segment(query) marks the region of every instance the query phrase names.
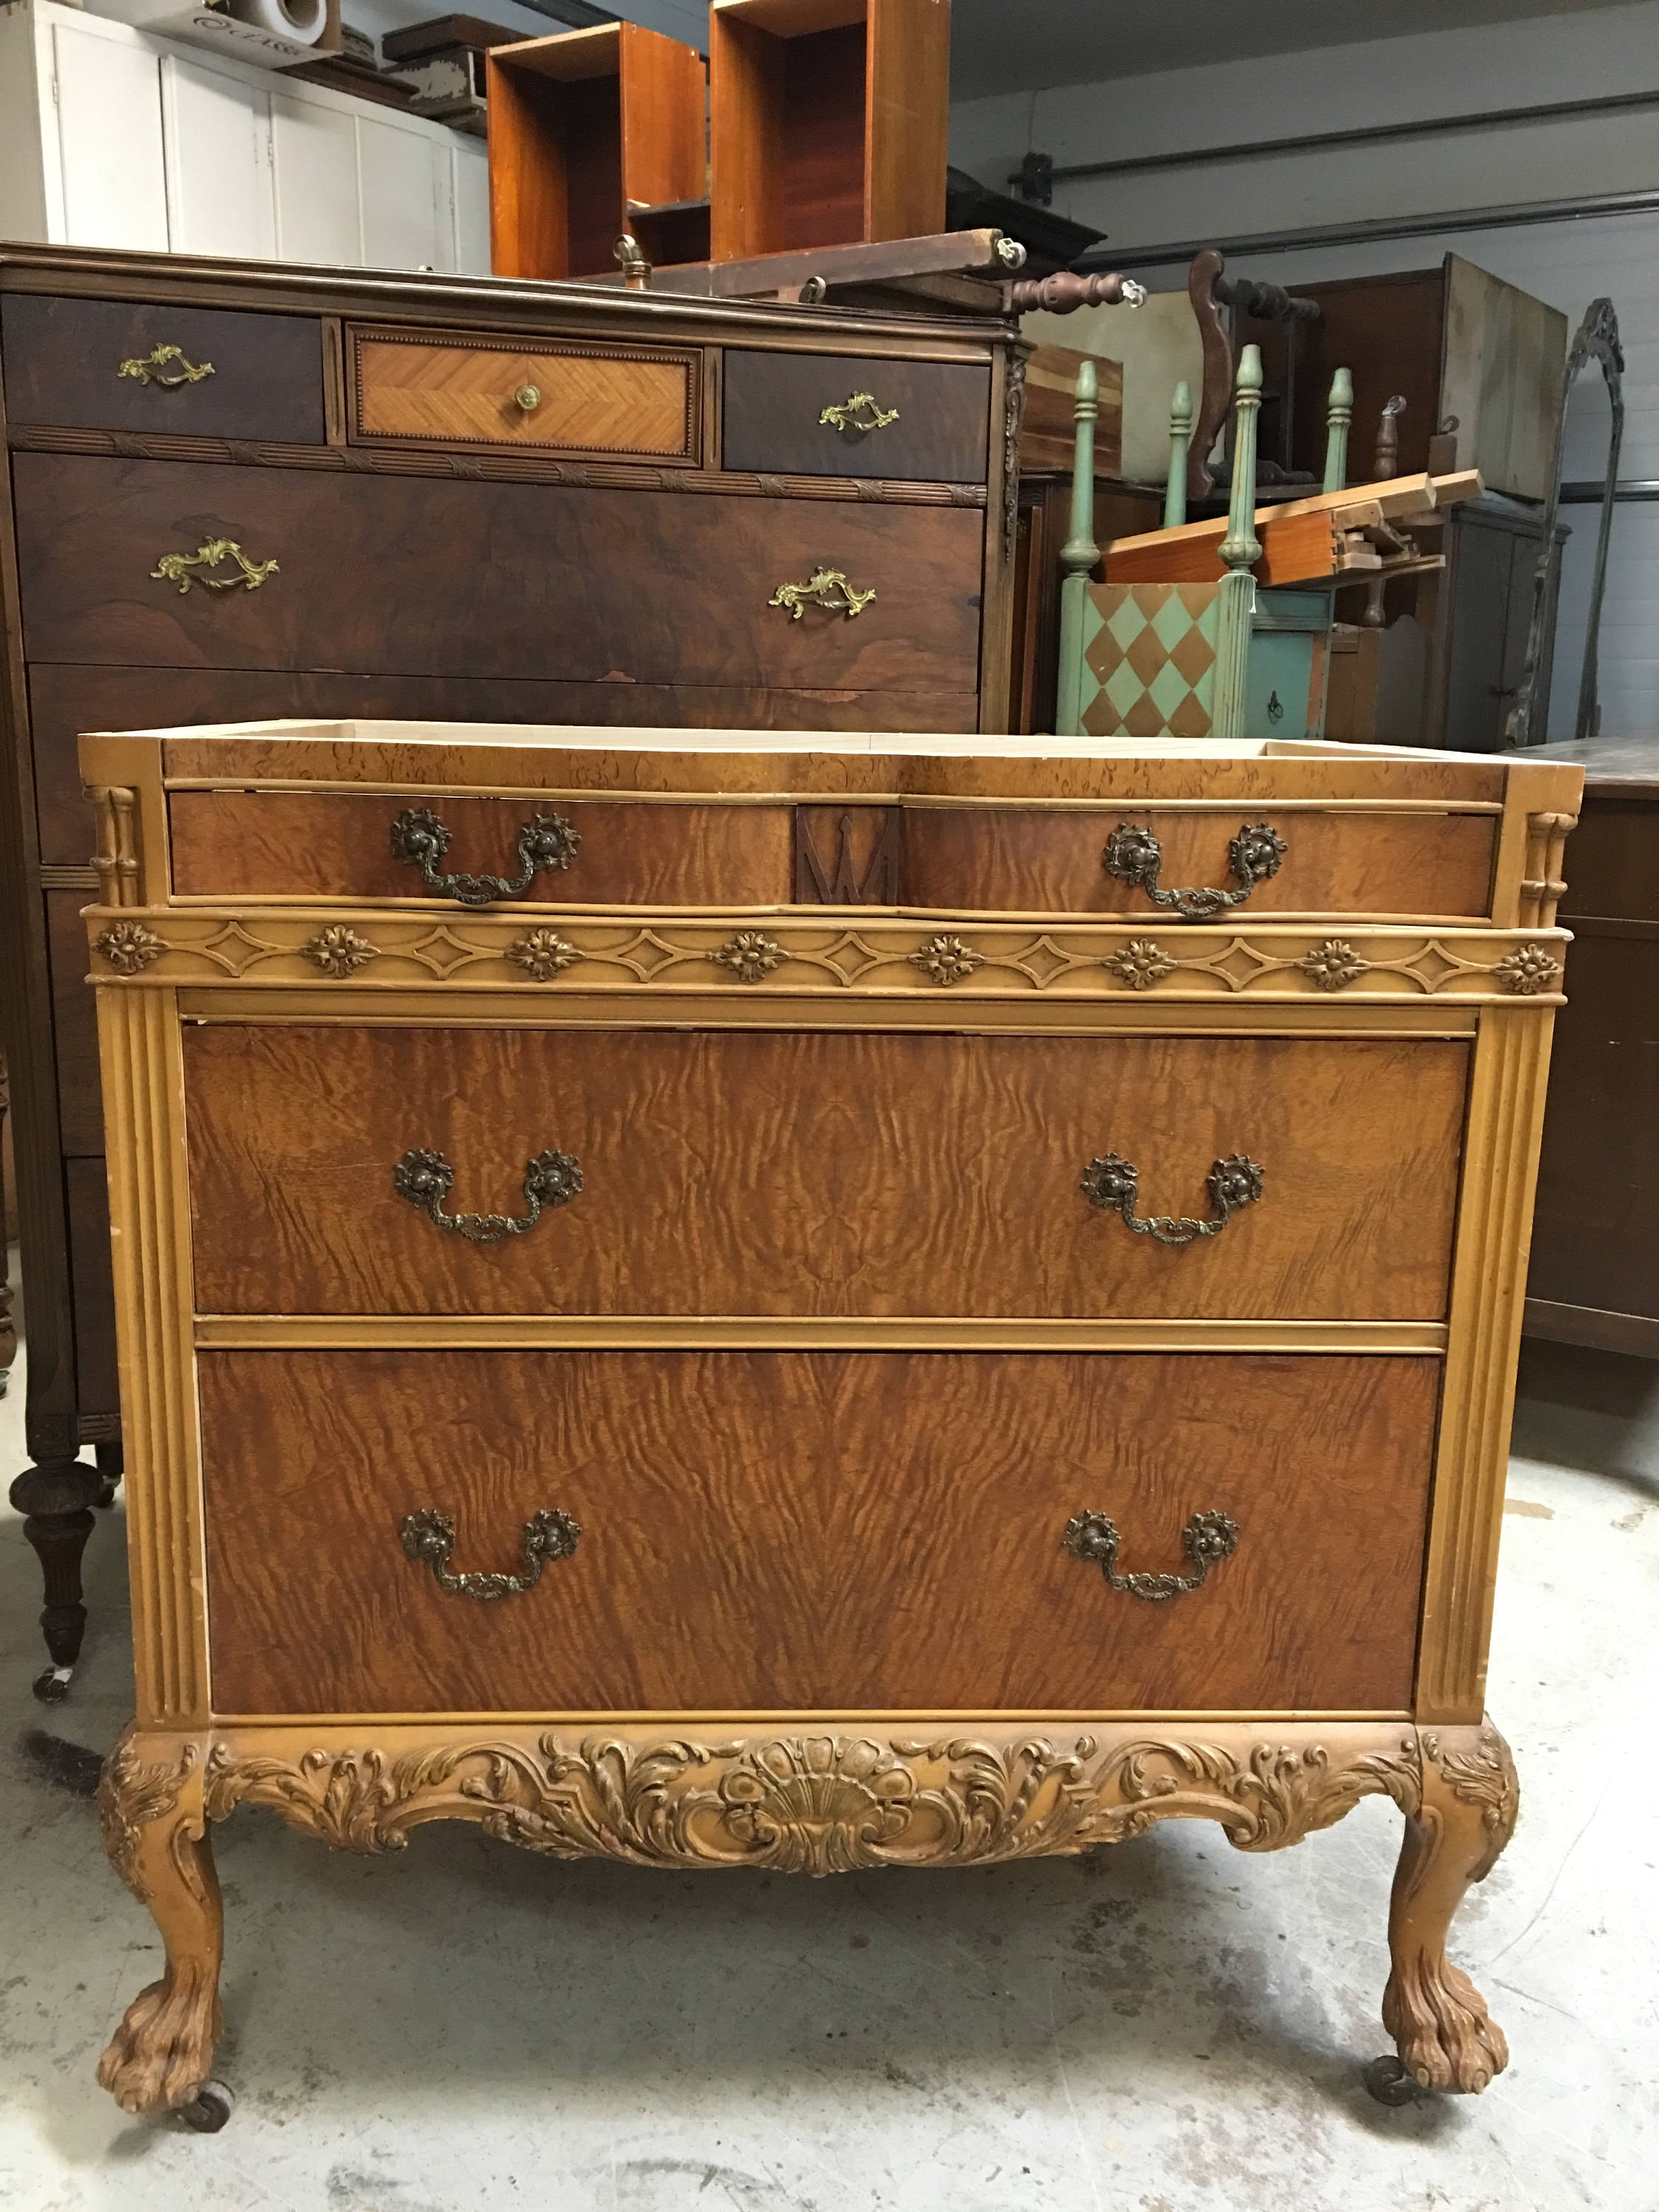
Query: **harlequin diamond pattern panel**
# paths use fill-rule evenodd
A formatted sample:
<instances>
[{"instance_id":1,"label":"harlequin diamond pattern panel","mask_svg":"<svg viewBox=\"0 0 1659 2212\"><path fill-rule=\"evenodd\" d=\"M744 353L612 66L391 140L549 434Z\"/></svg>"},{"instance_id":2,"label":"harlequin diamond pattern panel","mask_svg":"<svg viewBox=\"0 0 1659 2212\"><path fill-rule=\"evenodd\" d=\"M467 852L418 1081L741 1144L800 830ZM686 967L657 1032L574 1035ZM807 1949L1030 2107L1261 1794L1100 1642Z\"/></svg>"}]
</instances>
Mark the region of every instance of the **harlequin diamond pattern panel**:
<instances>
[{"instance_id":1,"label":"harlequin diamond pattern panel","mask_svg":"<svg viewBox=\"0 0 1659 2212\"><path fill-rule=\"evenodd\" d=\"M1091 588L1085 607L1082 727L1088 735L1195 738L1211 734L1218 599L1213 584L1113 584Z\"/></svg>"}]
</instances>

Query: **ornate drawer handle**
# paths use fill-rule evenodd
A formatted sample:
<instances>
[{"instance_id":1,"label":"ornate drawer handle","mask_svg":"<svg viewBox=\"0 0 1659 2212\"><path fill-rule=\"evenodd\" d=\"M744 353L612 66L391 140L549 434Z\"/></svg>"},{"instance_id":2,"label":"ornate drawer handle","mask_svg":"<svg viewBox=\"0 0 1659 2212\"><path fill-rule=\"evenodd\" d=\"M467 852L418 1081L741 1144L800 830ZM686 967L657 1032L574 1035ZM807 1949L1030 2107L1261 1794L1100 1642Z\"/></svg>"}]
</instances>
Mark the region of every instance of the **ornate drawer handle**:
<instances>
[{"instance_id":1,"label":"ornate drawer handle","mask_svg":"<svg viewBox=\"0 0 1659 2212\"><path fill-rule=\"evenodd\" d=\"M414 808L398 814L391 826L391 848L394 860L417 868L426 890L472 908L525 894L540 869L568 870L580 845L580 833L557 814L536 814L520 827L515 842L520 866L519 875L511 880L496 876L440 872L436 866L452 842L453 832L432 811Z\"/></svg>"},{"instance_id":2,"label":"ornate drawer handle","mask_svg":"<svg viewBox=\"0 0 1659 2212\"><path fill-rule=\"evenodd\" d=\"M526 1570L521 1574L450 1571L456 1540L455 1525L447 1515L428 1509L406 1516L399 1531L404 1551L414 1563L429 1565L437 1584L446 1592L484 1603L530 1590L539 1580L545 1563L573 1556L581 1533L580 1523L557 1509L538 1511L524 1526L521 1546Z\"/></svg>"},{"instance_id":3,"label":"ornate drawer handle","mask_svg":"<svg viewBox=\"0 0 1659 2212\"><path fill-rule=\"evenodd\" d=\"M476 1244L495 1244L526 1233L536 1225L543 1212L570 1203L583 1189L583 1178L577 1159L559 1151L544 1151L527 1163L522 1186L528 1212L522 1218L495 1213L447 1215L442 1206L453 1183L455 1170L441 1152L416 1149L406 1152L393 1169L397 1194L427 1213L435 1224Z\"/></svg>"},{"instance_id":4,"label":"ornate drawer handle","mask_svg":"<svg viewBox=\"0 0 1659 2212\"><path fill-rule=\"evenodd\" d=\"M1073 1516L1062 1533L1062 1548L1079 1559L1098 1562L1108 1587L1148 1602L1164 1601L1202 1587L1211 1567L1233 1556L1238 1547L1240 1532L1235 1522L1224 1512L1194 1513L1182 1533L1182 1544L1194 1571L1187 1575L1117 1572L1117 1560L1122 1538L1113 1519L1099 1512L1085 1512Z\"/></svg>"},{"instance_id":5,"label":"ornate drawer handle","mask_svg":"<svg viewBox=\"0 0 1659 2212\"><path fill-rule=\"evenodd\" d=\"M1261 1199L1265 1170L1244 1155L1234 1155L1215 1162L1206 1181L1217 1216L1206 1222L1188 1218L1140 1217L1136 1213L1139 1170L1134 1164L1112 1152L1091 1160L1084 1172L1079 1187L1093 1206L1118 1212L1130 1230L1170 1246L1185 1246L1196 1239L1218 1236L1235 1212Z\"/></svg>"},{"instance_id":6,"label":"ornate drawer handle","mask_svg":"<svg viewBox=\"0 0 1659 2212\"><path fill-rule=\"evenodd\" d=\"M132 378L144 384L154 384L167 390L200 381L216 374L214 366L210 361L196 366L189 362L179 345L159 343L145 358L131 357L123 360L117 369L118 378Z\"/></svg>"},{"instance_id":7,"label":"ornate drawer handle","mask_svg":"<svg viewBox=\"0 0 1659 2212\"><path fill-rule=\"evenodd\" d=\"M1163 858L1160 842L1153 832L1143 827L1121 823L1104 848L1103 862L1109 874L1145 890L1156 905L1171 910L1183 921L1203 921L1245 902L1258 884L1276 874L1288 848L1274 830L1264 823L1244 825L1229 844L1229 866L1238 889L1231 891L1211 888L1159 889L1158 879Z\"/></svg>"},{"instance_id":8,"label":"ornate drawer handle","mask_svg":"<svg viewBox=\"0 0 1659 2212\"><path fill-rule=\"evenodd\" d=\"M251 591L258 588L271 575L281 572L276 560L260 562L250 561L235 541L222 538L204 542L194 554L167 553L160 556L157 566L149 573L153 579L175 583L181 594L187 592L193 580L213 591L227 591L243 586ZM234 563L238 573L225 577L191 572L210 570L228 559Z\"/></svg>"},{"instance_id":9,"label":"ornate drawer handle","mask_svg":"<svg viewBox=\"0 0 1659 2212\"><path fill-rule=\"evenodd\" d=\"M526 382L519 387L514 395L515 404L525 413L532 412L540 406L542 396L540 391L536 386Z\"/></svg>"},{"instance_id":10,"label":"ornate drawer handle","mask_svg":"<svg viewBox=\"0 0 1659 2212\"><path fill-rule=\"evenodd\" d=\"M833 615L845 615L849 623L855 615L861 615L876 595L873 592L855 592L839 568L815 568L804 584L780 584L766 604L769 607L788 607L790 622L799 622L803 611L807 606L822 607Z\"/></svg>"},{"instance_id":11,"label":"ornate drawer handle","mask_svg":"<svg viewBox=\"0 0 1659 2212\"><path fill-rule=\"evenodd\" d=\"M844 436L858 437L889 426L899 419L898 410L884 410L878 406L872 392L855 392L844 402L826 406L818 416L819 425L830 427Z\"/></svg>"}]
</instances>

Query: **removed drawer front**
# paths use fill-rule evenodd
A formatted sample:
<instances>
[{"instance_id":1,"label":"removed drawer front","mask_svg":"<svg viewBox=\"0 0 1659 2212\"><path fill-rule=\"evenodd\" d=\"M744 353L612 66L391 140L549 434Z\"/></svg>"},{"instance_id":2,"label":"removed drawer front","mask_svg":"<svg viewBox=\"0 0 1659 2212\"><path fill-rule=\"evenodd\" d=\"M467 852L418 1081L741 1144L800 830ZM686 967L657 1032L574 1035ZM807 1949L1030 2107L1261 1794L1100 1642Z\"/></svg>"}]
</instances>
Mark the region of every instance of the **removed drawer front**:
<instances>
[{"instance_id":1,"label":"removed drawer front","mask_svg":"<svg viewBox=\"0 0 1659 2212\"><path fill-rule=\"evenodd\" d=\"M206 1312L569 1315L1431 1319L1443 1316L1468 1054L1463 1042L1139 1037L993 1037L809 1031L560 1030L207 1024L184 1033L199 1308ZM441 1155L453 1178L438 1201L443 1216L537 1216L526 1231L483 1243L437 1220L407 1156ZM1176 1243L1132 1229L1107 1158L1139 1171L1134 1217L1226 1223ZM527 1165L546 1154L575 1163L580 1192L556 1176L532 1206ZM1261 1171L1260 1196L1218 1194L1217 1170L1240 1158Z\"/></svg>"},{"instance_id":2,"label":"removed drawer front","mask_svg":"<svg viewBox=\"0 0 1659 2212\"><path fill-rule=\"evenodd\" d=\"M27 653L33 660L507 678L957 692L976 686L984 514L964 509L356 476L224 465L157 464L20 453L14 462Z\"/></svg>"},{"instance_id":3,"label":"removed drawer front","mask_svg":"<svg viewBox=\"0 0 1659 2212\"><path fill-rule=\"evenodd\" d=\"M214 1706L228 1713L652 1711L1398 1710L1410 1701L1438 1363L1412 1358L838 1353L295 1352L207 1352L199 1359ZM1197 1584L1158 1601L1108 1583L1106 1564L1120 1577L1165 1573ZM512 1577L489 1601L463 1579Z\"/></svg>"},{"instance_id":4,"label":"removed drawer front","mask_svg":"<svg viewBox=\"0 0 1659 2212\"><path fill-rule=\"evenodd\" d=\"M10 294L0 300L0 346L3 349L6 414L10 423L322 444L325 440L320 322L312 318Z\"/></svg>"},{"instance_id":5,"label":"removed drawer front","mask_svg":"<svg viewBox=\"0 0 1659 2212\"><path fill-rule=\"evenodd\" d=\"M349 333L353 437L361 442L397 441L483 447L515 447L695 462L697 457L701 354L623 348L539 346L532 341L356 331Z\"/></svg>"},{"instance_id":6,"label":"removed drawer front","mask_svg":"<svg viewBox=\"0 0 1659 2212\"><path fill-rule=\"evenodd\" d=\"M989 370L981 366L728 349L724 357L723 464L728 469L811 475L982 483L987 475Z\"/></svg>"}]
</instances>

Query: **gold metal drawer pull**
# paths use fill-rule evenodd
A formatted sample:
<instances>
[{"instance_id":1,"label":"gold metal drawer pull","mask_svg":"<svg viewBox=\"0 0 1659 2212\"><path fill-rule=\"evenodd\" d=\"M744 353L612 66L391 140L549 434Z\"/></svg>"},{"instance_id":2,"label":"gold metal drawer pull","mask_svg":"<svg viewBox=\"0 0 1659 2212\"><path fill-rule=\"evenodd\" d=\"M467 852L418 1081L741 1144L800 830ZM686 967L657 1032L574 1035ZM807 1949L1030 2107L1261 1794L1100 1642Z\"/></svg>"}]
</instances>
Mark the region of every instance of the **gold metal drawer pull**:
<instances>
[{"instance_id":1,"label":"gold metal drawer pull","mask_svg":"<svg viewBox=\"0 0 1659 2212\"><path fill-rule=\"evenodd\" d=\"M1230 890L1210 888L1160 889L1158 883L1163 858L1160 842L1153 832L1143 827L1121 823L1104 848L1103 862L1109 874L1144 890L1157 906L1171 910L1180 921L1201 922L1245 902L1257 884L1276 874L1287 850L1286 842L1267 823L1245 824L1229 844L1229 868L1238 888Z\"/></svg>"},{"instance_id":2,"label":"gold metal drawer pull","mask_svg":"<svg viewBox=\"0 0 1659 2212\"><path fill-rule=\"evenodd\" d=\"M520 386L514 394L516 405L526 413L533 412L541 404L542 396L538 388L533 385L526 382Z\"/></svg>"},{"instance_id":3,"label":"gold metal drawer pull","mask_svg":"<svg viewBox=\"0 0 1659 2212\"><path fill-rule=\"evenodd\" d=\"M1117 1562L1122 1538L1113 1519L1099 1512L1085 1512L1073 1516L1062 1533L1062 1547L1077 1559L1098 1563L1109 1588L1149 1602L1164 1601L1198 1589L1205 1583L1211 1567L1233 1556L1238 1547L1240 1533L1237 1523L1224 1512L1194 1513L1182 1533L1182 1547L1193 1567L1191 1574L1118 1573Z\"/></svg>"},{"instance_id":4,"label":"gold metal drawer pull","mask_svg":"<svg viewBox=\"0 0 1659 2212\"><path fill-rule=\"evenodd\" d=\"M175 583L181 594L187 592L193 580L212 591L224 592L244 586L250 591L258 588L271 575L281 572L276 560L260 562L250 561L235 541L222 538L204 542L194 554L169 553L161 556L156 567L149 573L153 579ZM191 572L210 570L227 560L233 562L238 573L222 576Z\"/></svg>"},{"instance_id":5,"label":"gold metal drawer pull","mask_svg":"<svg viewBox=\"0 0 1659 2212\"><path fill-rule=\"evenodd\" d=\"M896 410L883 410L877 404L873 395L867 392L855 392L844 402L826 406L818 417L820 425L830 427L844 436L857 438L890 425L900 418Z\"/></svg>"},{"instance_id":6,"label":"gold metal drawer pull","mask_svg":"<svg viewBox=\"0 0 1659 2212\"><path fill-rule=\"evenodd\" d=\"M197 365L190 363L179 345L159 343L145 358L131 357L121 361L117 372L118 378L132 378L144 384L153 384L167 390L201 381L216 373L210 361Z\"/></svg>"},{"instance_id":7,"label":"gold metal drawer pull","mask_svg":"<svg viewBox=\"0 0 1659 2212\"><path fill-rule=\"evenodd\" d=\"M441 872L436 866L453 839L452 830L429 809L410 809L398 813L391 825L391 849L395 861L417 868L426 890L474 908L525 894L540 870L563 871L569 867L580 845L580 835L558 814L535 814L520 828L515 842L520 871L515 878Z\"/></svg>"},{"instance_id":8,"label":"gold metal drawer pull","mask_svg":"<svg viewBox=\"0 0 1659 2212\"><path fill-rule=\"evenodd\" d=\"M523 1527L521 1547L526 1566L524 1573L452 1572L449 1566L457 1540L454 1522L447 1516L428 1508L404 1517L399 1530L403 1548L411 1561L428 1565L441 1590L484 1603L530 1590L538 1583L545 1563L573 1556L581 1533L580 1523L558 1509L538 1511Z\"/></svg>"},{"instance_id":9,"label":"gold metal drawer pull","mask_svg":"<svg viewBox=\"0 0 1659 2212\"><path fill-rule=\"evenodd\" d=\"M1215 1161L1206 1182L1217 1214L1210 1220L1166 1217L1139 1217L1136 1212L1139 1170L1133 1164L1112 1152L1091 1160L1084 1171L1079 1188L1094 1207L1118 1212L1127 1226L1137 1234L1150 1236L1164 1245L1179 1246L1219 1235L1234 1213L1262 1197L1264 1170L1244 1155L1235 1155Z\"/></svg>"},{"instance_id":10,"label":"gold metal drawer pull","mask_svg":"<svg viewBox=\"0 0 1659 2212\"><path fill-rule=\"evenodd\" d=\"M851 587L844 573L837 568L818 568L805 584L785 583L779 586L767 604L770 606L787 608L793 620L800 621L806 604L817 605L831 613L842 613L849 620L855 617L878 597L874 588L862 593Z\"/></svg>"},{"instance_id":11,"label":"gold metal drawer pull","mask_svg":"<svg viewBox=\"0 0 1659 2212\"><path fill-rule=\"evenodd\" d=\"M577 1159L559 1151L544 1151L527 1163L522 1186L528 1212L521 1218L496 1214L447 1214L442 1207L454 1181L455 1170L441 1152L416 1149L406 1152L393 1169L393 1181L398 1194L428 1214L436 1225L476 1244L493 1244L527 1233L547 1211L569 1204L583 1189L583 1178Z\"/></svg>"}]
</instances>

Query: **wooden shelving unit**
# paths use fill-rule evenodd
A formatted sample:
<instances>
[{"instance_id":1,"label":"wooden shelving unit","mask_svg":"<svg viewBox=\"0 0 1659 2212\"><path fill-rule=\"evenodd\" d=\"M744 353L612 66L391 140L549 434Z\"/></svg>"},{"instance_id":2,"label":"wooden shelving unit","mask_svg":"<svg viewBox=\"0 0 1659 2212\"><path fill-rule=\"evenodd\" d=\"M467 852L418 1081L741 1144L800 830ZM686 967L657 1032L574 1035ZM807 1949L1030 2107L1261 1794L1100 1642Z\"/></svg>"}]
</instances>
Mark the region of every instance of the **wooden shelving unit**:
<instances>
[{"instance_id":1,"label":"wooden shelving unit","mask_svg":"<svg viewBox=\"0 0 1659 2212\"><path fill-rule=\"evenodd\" d=\"M630 230L653 261L696 261L708 258L704 64L694 48L629 21L495 48L488 56L491 250L495 276L547 279L587 277L615 272L614 241Z\"/></svg>"},{"instance_id":2,"label":"wooden shelving unit","mask_svg":"<svg viewBox=\"0 0 1659 2212\"><path fill-rule=\"evenodd\" d=\"M713 260L740 261L771 252L928 235L945 229L950 30L950 0L716 0L710 12L710 151Z\"/></svg>"}]
</instances>

